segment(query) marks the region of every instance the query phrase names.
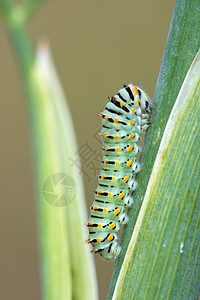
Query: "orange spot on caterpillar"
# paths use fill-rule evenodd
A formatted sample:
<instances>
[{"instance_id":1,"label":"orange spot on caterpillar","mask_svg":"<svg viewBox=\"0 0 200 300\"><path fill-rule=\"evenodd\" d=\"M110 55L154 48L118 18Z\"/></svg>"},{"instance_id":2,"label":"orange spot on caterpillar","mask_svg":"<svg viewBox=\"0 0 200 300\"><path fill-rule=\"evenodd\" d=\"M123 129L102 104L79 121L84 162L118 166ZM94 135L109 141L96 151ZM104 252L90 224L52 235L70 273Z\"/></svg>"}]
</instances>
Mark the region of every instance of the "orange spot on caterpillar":
<instances>
[{"instance_id":1,"label":"orange spot on caterpillar","mask_svg":"<svg viewBox=\"0 0 200 300\"><path fill-rule=\"evenodd\" d=\"M115 215L118 215L120 213L120 209L116 209L114 212Z\"/></svg>"},{"instance_id":2,"label":"orange spot on caterpillar","mask_svg":"<svg viewBox=\"0 0 200 300\"><path fill-rule=\"evenodd\" d=\"M123 192L121 194L120 192L119 199L123 199L125 195Z\"/></svg>"},{"instance_id":3,"label":"orange spot on caterpillar","mask_svg":"<svg viewBox=\"0 0 200 300\"><path fill-rule=\"evenodd\" d=\"M137 105L139 105L139 99L137 99L136 102Z\"/></svg>"},{"instance_id":4,"label":"orange spot on caterpillar","mask_svg":"<svg viewBox=\"0 0 200 300\"><path fill-rule=\"evenodd\" d=\"M95 206L93 207L93 211L97 210L98 208L99 207Z\"/></svg>"},{"instance_id":5,"label":"orange spot on caterpillar","mask_svg":"<svg viewBox=\"0 0 200 300\"><path fill-rule=\"evenodd\" d=\"M128 152L132 151L133 147L134 146L130 146L127 148L127 152Z\"/></svg>"},{"instance_id":6,"label":"orange spot on caterpillar","mask_svg":"<svg viewBox=\"0 0 200 300\"><path fill-rule=\"evenodd\" d=\"M114 238L115 237L111 234L110 234L107 239L110 241L112 241Z\"/></svg>"},{"instance_id":7,"label":"orange spot on caterpillar","mask_svg":"<svg viewBox=\"0 0 200 300\"><path fill-rule=\"evenodd\" d=\"M106 147L105 150L106 151L110 148L108 147Z\"/></svg>"},{"instance_id":8,"label":"orange spot on caterpillar","mask_svg":"<svg viewBox=\"0 0 200 300\"><path fill-rule=\"evenodd\" d=\"M108 122L109 115L106 115L105 117L105 121L106 119Z\"/></svg>"},{"instance_id":9,"label":"orange spot on caterpillar","mask_svg":"<svg viewBox=\"0 0 200 300\"><path fill-rule=\"evenodd\" d=\"M108 209L107 208L103 208L103 212L106 213L108 212Z\"/></svg>"},{"instance_id":10,"label":"orange spot on caterpillar","mask_svg":"<svg viewBox=\"0 0 200 300\"><path fill-rule=\"evenodd\" d=\"M98 133L99 136L102 136L102 133Z\"/></svg>"},{"instance_id":11,"label":"orange spot on caterpillar","mask_svg":"<svg viewBox=\"0 0 200 300\"><path fill-rule=\"evenodd\" d=\"M127 182L129 179L129 177L127 176L124 177L124 182Z\"/></svg>"},{"instance_id":12,"label":"orange spot on caterpillar","mask_svg":"<svg viewBox=\"0 0 200 300\"><path fill-rule=\"evenodd\" d=\"M92 222L88 223L84 224L89 227L94 223Z\"/></svg>"},{"instance_id":13,"label":"orange spot on caterpillar","mask_svg":"<svg viewBox=\"0 0 200 300\"><path fill-rule=\"evenodd\" d=\"M119 136L114 136L114 139L119 139Z\"/></svg>"},{"instance_id":14,"label":"orange spot on caterpillar","mask_svg":"<svg viewBox=\"0 0 200 300\"><path fill-rule=\"evenodd\" d=\"M115 124L118 124L119 123L119 119L117 118L115 118L114 121Z\"/></svg>"},{"instance_id":15,"label":"orange spot on caterpillar","mask_svg":"<svg viewBox=\"0 0 200 300\"><path fill-rule=\"evenodd\" d=\"M135 137L135 135L133 134L131 134L128 139L129 140Z\"/></svg>"},{"instance_id":16,"label":"orange spot on caterpillar","mask_svg":"<svg viewBox=\"0 0 200 300\"><path fill-rule=\"evenodd\" d=\"M112 229L115 228L115 223L112 223L108 226Z\"/></svg>"},{"instance_id":17,"label":"orange spot on caterpillar","mask_svg":"<svg viewBox=\"0 0 200 300\"><path fill-rule=\"evenodd\" d=\"M108 163L108 159L107 158L104 162L106 165Z\"/></svg>"},{"instance_id":18,"label":"orange spot on caterpillar","mask_svg":"<svg viewBox=\"0 0 200 300\"><path fill-rule=\"evenodd\" d=\"M137 95L138 93L137 89L134 85L133 90L134 94Z\"/></svg>"},{"instance_id":19,"label":"orange spot on caterpillar","mask_svg":"<svg viewBox=\"0 0 200 300\"><path fill-rule=\"evenodd\" d=\"M115 163L118 167L119 166L119 162L117 161L115 161Z\"/></svg>"},{"instance_id":20,"label":"orange spot on caterpillar","mask_svg":"<svg viewBox=\"0 0 200 300\"><path fill-rule=\"evenodd\" d=\"M129 125L132 126L134 125L134 122L133 121L129 121Z\"/></svg>"},{"instance_id":21,"label":"orange spot on caterpillar","mask_svg":"<svg viewBox=\"0 0 200 300\"><path fill-rule=\"evenodd\" d=\"M102 241L101 240L100 238L97 238L97 241L98 243Z\"/></svg>"},{"instance_id":22,"label":"orange spot on caterpillar","mask_svg":"<svg viewBox=\"0 0 200 300\"><path fill-rule=\"evenodd\" d=\"M133 110L132 108L131 113L133 113L134 115L135 111L134 108Z\"/></svg>"},{"instance_id":23,"label":"orange spot on caterpillar","mask_svg":"<svg viewBox=\"0 0 200 300\"><path fill-rule=\"evenodd\" d=\"M106 139L107 139L107 134L105 133L103 137Z\"/></svg>"},{"instance_id":24,"label":"orange spot on caterpillar","mask_svg":"<svg viewBox=\"0 0 200 300\"><path fill-rule=\"evenodd\" d=\"M116 177L112 177L112 180L115 181L116 181Z\"/></svg>"},{"instance_id":25,"label":"orange spot on caterpillar","mask_svg":"<svg viewBox=\"0 0 200 300\"><path fill-rule=\"evenodd\" d=\"M102 226L102 224L98 224L98 228L101 228Z\"/></svg>"},{"instance_id":26,"label":"orange spot on caterpillar","mask_svg":"<svg viewBox=\"0 0 200 300\"><path fill-rule=\"evenodd\" d=\"M110 191L108 194L109 197L112 197L112 193Z\"/></svg>"},{"instance_id":27,"label":"orange spot on caterpillar","mask_svg":"<svg viewBox=\"0 0 200 300\"><path fill-rule=\"evenodd\" d=\"M103 180L105 180L106 175L102 175L101 178Z\"/></svg>"},{"instance_id":28,"label":"orange spot on caterpillar","mask_svg":"<svg viewBox=\"0 0 200 300\"><path fill-rule=\"evenodd\" d=\"M101 193L103 193L100 189L97 193L98 196L101 196Z\"/></svg>"},{"instance_id":29,"label":"orange spot on caterpillar","mask_svg":"<svg viewBox=\"0 0 200 300\"><path fill-rule=\"evenodd\" d=\"M117 146L115 149L116 152L119 152L120 150L119 146L118 148Z\"/></svg>"},{"instance_id":30,"label":"orange spot on caterpillar","mask_svg":"<svg viewBox=\"0 0 200 300\"><path fill-rule=\"evenodd\" d=\"M132 160L129 160L127 163L127 167L130 167L132 164Z\"/></svg>"},{"instance_id":31,"label":"orange spot on caterpillar","mask_svg":"<svg viewBox=\"0 0 200 300\"><path fill-rule=\"evenodd\" d=\"M124 104L120 102L120 107L123 108Z\"/></svg>"}]
</instances>

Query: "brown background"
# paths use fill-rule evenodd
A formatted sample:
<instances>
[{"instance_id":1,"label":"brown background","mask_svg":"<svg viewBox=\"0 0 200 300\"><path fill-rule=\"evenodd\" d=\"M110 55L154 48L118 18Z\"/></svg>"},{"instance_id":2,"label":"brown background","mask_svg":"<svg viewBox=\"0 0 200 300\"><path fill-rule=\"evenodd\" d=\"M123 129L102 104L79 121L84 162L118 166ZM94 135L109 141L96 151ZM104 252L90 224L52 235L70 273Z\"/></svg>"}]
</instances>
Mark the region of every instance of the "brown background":
<instances>
[{"instance_id":1,"label":"brown background","mask_svg":"<svg viewBox=\"0 0 200 300\"><path fill-rule=\"evenodd\" d=\"M106 101L106 96L115 93L125 83L133 82L145 88L152 99L153 96L175 1L163 0L124 1L114 0L92 1L88 0L80 1L51 0L44 3L32 18L30 24L30 32L35 43L39 37L47 37L50 42L51 48L60 78L67 96L76 129L79 148L87 142L96 150L97 156L100 151L100 144L94 139L93 134L101 127L101 122L97 117L97 113L104 109ZM1 167L1 181L0 240L1 244L0 267L0 299L13 300L27 300L40 299L39 274L36 228L37 210L32 179L32 164L30 145L30 136L24 96L15 59L12 51L2 22L0 22L0 98L0 123L1 145L0 149ZM105 262L96 256L96 261L99 284L100 299L106 299L114 263ZM100 164L95 160L89 167L83 164L86 195L89 207L93 201L93 191L96 187Z\"/></svg>"}]
</instances>

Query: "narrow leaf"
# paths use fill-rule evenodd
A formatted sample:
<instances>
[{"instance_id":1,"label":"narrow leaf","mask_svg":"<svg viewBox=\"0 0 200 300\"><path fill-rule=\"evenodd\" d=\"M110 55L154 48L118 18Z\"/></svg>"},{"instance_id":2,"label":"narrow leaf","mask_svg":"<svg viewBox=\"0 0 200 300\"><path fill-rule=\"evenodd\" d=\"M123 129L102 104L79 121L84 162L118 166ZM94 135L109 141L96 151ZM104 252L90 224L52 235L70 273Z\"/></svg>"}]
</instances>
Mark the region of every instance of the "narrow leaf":
<instances>
[{"instance_id":1,"label":"narrow leaf","mask_svg":"<svg viewBox=\"0 0 200 300\"><path fill-rule=\"evenodd\" d=\"M128 211L129 218L129 222L124 229L121 243L122 251L116 263L108 296L108 299L111 299L115 286L131 236L143 200L146 189L155 160L165 127L171 111L188 70L200 46L200 23L199 19L200 11L200 0L177 0L176 3L172 19L166 46L162 62L153 103L153 106L150 126L146 134L141 155L140 164L141 162L141 172L137 176L138 188L134 193L134 206Z\"/></svg>"},{"instance_id":2,"label":"narrow leaf","mask_svg":"<svg viewBox=\"0 0 200 300\"><path fill-rule=\"evenodd\" d=\"M60 83L49 51L47 45L43 45L38 48L37 57L37 64L39 68L41 86L44 86L44 79L46 82L46 89L48 93L49 100L52 104L58 128L57 134L59 138L58 143L61 151L60 156L62 159L62 166L60 170L66 175L65 180L66 180L65 184L67 187L67 196L70 204L63 204L64 213L66 218L67 238L66 242L68 246L70 254L70 265L72 280L72 297L74 300L89 299L93 300L98 298L97 285L94 266L93 257L89 252L88 247L85 242L87 235L84 224L87 220L86 207L82 178L81 174L77 170L77 168L73 168L70 158L74 156L77 148L74 129L66 99Z\"/></svg>"},{"instance_id":3,"label":"narrow leaf","mask_svg":"<svg viewBox=\"0 0 200 300\"><path fill-rule=\"evenodd\" d=\"M200 182L200 149L199 145L200 137L200 50L186 77L172 111L165 130L143 202L119 276L114 294L113 299L197 299L199 291L198 285L200 278Z\"/></svg>"}]
</instances>

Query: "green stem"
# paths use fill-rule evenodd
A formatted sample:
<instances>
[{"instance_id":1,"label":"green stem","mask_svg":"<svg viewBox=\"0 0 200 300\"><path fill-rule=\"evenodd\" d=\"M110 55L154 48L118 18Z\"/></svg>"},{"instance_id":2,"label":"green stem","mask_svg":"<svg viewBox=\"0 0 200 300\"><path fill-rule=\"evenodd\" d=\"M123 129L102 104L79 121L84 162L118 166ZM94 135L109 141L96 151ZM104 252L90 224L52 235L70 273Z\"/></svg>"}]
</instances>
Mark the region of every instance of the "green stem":
<instances>
[{"instance_id":1,"label":"green stem","mask_svg":"<svg viewBox=\"0 0 200 300\"><path fill-rule=\"evenodd\" d=\"M34 90L32 81L31 76L31 71L33 67L35 55L34 54L34 50L27 31L23 24L17 25L10 18L11 22L8 25L9 34L11 38L10 39L13 45L13 47L16 53L17 59L18 64L19 62L19 70L21 71L22 79L25 91L26 96L28 113L29 113L31 121L31 128L32 132L33 140L37 135L36 123L34 121L37 117L37 111L35 108L36 102L37 104L36 94Z\"/></svg>"},{"instance_id":2,"label":"green stem","mask_svg":"<svg viewBox=\"0 0 200 300\"><path fill-rule=\"evenodd\" d=\"M68 238L66 223L66 217L65 210L61 208L57 209L44 201L42 194L42 186L48 176L62 170L61 152L58 134L57 124L54 111L51 103L42 88L40 82L35 74L35 57L33 48L27 31L24 24L24 20L22 11L15 7L6 18L6 21L10 37L16 53L22 75L25 89L30 122L32 134L35 158L35 165L38 205L39 209L39 233L41 241L41 261L42 265L43 299L71 299L71 280L69 252L67 240Z\"/></svg>"},{"instance_id":3,"label":"green stem","mask_svg":"<svg viewBox=\"0 0 200 300\"><path fill-rule=\"evenodd\" d=\"M20 70L22 71L23 79L25 83L25 87L29 86L31 84L30 81L30 71L34 61L34 53L33 48L28 35L26 28L23 27L25 26L15 26L15 24L12 24L9 28L10 33L13 44L16 51L16 52L20 66ZM32 96L30 93L29 95L32 100Z\"/></svg>"}]
</instances>

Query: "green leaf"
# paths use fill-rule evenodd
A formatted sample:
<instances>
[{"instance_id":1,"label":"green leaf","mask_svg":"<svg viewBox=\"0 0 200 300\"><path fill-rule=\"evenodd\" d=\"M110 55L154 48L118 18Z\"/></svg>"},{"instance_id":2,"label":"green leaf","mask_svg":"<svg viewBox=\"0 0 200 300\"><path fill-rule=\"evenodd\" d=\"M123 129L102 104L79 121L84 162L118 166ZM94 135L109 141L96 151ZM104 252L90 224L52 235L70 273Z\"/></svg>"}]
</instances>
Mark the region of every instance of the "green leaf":
<instances>
[{"instance_id":1,"label":"green leaf","mask_svg":"<svg viewBox=\"0 0 200 300\"><path fill-rule=\"evenodd\" d=\"M0 7L4 12L5 21L21 71L25 90L30 123L34 160L36 188L36 194L38 202L38 210L39 220L38 233L40 240L42 284L43 299L49 300L53 299L66 300L97 299L96 277L94 271L93 258L85 244L86 237L83 223L87 221L82 179L78 173L73 170L69 159L77 150L75 134L70 114L58 77L47 49L40 52L37 58L26 29L25 23L32 12L32 5L41 2L29 0L31 7L20 5L11 5L7 11L3 5L6 1L0 0ZM76 190L75 195L64 197L70 190Z\"/></svg>"},{"instance_id":2,"label":"green leaf","mask_svg":"<svg viewBox=\"0 0 200 300\"><path fill-rule=\"evenodd\" d=\"M177 99L173 108L164 133L153 169L145 196L118 279L112 299L197 299L199 291L198 285L200 278L200 182L200 149L199 145L200 137L200 50L186 77Z\"/></svg>"},{"instance_id":3,"label":"green leaf","mask_svg":"<svg viewBox=\"0 0 200 300\"><path fill-rule=\"evenodd\" d=\"M177 0L174 11L171 24L166 46L162 62L154 98L151 120L150 126L146 134L140 161L141 165L141 172L137 175L138 189L133 193L134 201L134 206L128 210L129 222L125 227L123 232L121 244L122 248L122 252L116 262L109 292L108 299L111 299L115 286L124 258L140 209L152 170L165 127L171 111L188 70L200 46L200 23L199 19L200 11L200 4L199 0Z\"/></svg>"},{"instance_id":4,"label":"green leaf","mask_svg":"<svg viewBox=\"0 0 200 300\"><path fill-rule=\"evenodd\" d=\"M48 47L43 45L38 48L36 64L37 73L36 77L38 86L44 90L46 98L50 104L54 113L53 118L48 120L53 128L57 126L56 132L57 140L54 144L54 148L59 147L60 150L57 154L60 158L62 165L56 167L61 169L54 172L59 171L66 175L65 178L66 182L68 199L71 203L60 208L55 208L48 218L49 222L54 222L54 214L63 212L63 216L65 221L66 236L63 237L65 243L69 250L69 261L61 261L62 266L59 266L58 270L61 274L61 270L70 266L71 284L67 289L72 289L72 297L74 300L95 299L98 297L96 279L92 254L88 250L88 246L85 242L87 235L86 228L83 224L87 221L87 218L82 176L77 168L73 168L71 163L70 156L72 159L77 148L74 129L66 99L57 75ZM50 266L53 262L51 248L47 249L43 256L45 258L48 254L50 257ZM59 294L55 299L66 299L61 289ZM43 135L43 139L48 141L51 137ZM53 273L44 279L46 282L53 279L49 278ZM54 244L52 239L53 235L49 235L50 242ZM44 155L47 155L49 149L45 149ZM49 225L43 224L44 229ZM58 254L63 251L57 249ZM48 265L44 265L44 268L48 268ZM49 156L49 161L53 158ZM47 109L44 106L44 111Z\"/></svg>"}]
</instances>

